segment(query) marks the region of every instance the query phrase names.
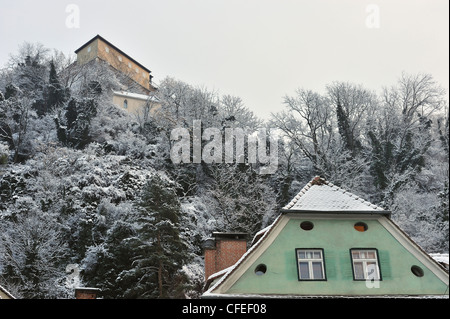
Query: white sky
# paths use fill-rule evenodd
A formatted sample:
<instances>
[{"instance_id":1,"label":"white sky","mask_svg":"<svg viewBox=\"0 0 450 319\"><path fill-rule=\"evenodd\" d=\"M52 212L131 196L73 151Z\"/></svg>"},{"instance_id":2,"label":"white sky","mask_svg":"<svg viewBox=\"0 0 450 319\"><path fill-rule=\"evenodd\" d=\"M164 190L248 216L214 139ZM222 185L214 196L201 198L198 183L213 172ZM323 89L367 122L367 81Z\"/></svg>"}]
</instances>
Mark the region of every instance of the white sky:
<instances>
[{"instance_id":1,"label":"white sky","mask_svg":"<svg viewBox=\"0 0 450 319\"><path fill-rule=\"evenodd\" d=\"M88 0L51 1L47 0L0 0L0 67L4 66L10 54L15 53L23 42L39 42L49 48L54 48L69 54L96 35L99 34L151 70L156 82L170 76L193 85L241 97L248 107L261 117L267 119L271 113L283 109L283 96L292 94L300 87L323 93L326 85L336 81L346 81L362 85L377 92L382 86L394 85L403 70L408 73L428 72L448 91L449 83L449 0L145 0L108 1ZM79 28L69 28L66 24L67 14L66 6L73 3L79 7ZM371 3L379 9L379 28L369 28L366 21L376 15Z\"/></svg>"}]
</instances>

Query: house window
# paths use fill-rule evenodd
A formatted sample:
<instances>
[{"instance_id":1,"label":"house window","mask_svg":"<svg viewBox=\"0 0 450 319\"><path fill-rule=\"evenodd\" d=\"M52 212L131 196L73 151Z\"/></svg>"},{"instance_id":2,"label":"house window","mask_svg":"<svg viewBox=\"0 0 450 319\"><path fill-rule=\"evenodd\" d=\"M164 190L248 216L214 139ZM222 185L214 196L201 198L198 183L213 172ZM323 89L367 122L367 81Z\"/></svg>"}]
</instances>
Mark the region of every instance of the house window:
<instances>
[{"instance_id":1,"label":"house window","mask_svg":"<svg viewBox=\"0 0 450 319\"><path fill-rule=\"evenodd\" d=\"M125 99L123 103L123 106L126 110L128 107L128 101Z\"/></svg>"},{"instance_id":2,"label":"house window","mask_svg":"<svg viewBox=\"0 0 450 319\"><path fill-rule=\"evenodd\" d=\"M307 280L326 280L325 273L323 253L323 249L296 249L297 264L298 272L298 278L300 281Z\"/></svg>"},{"instance_id":3,"label":"house window","mask_svg":"<svg viewBox=\"0 0 450 319\"><path fill-rule=\"evenodd\" d=\"M376 249L350 249L353 271L354 280L381 280L381 276L379 267L378 254Z\"/></svg>"},{"instance_id":4,"label":"house window","mask_svg":"<svg viewBox=\"0 0 450 319\"><path fill-rule=\"evenodd\" d=\"M105 46L105 50L108 54L109 52L109 48Z\"/></svg>"}]
</instances>

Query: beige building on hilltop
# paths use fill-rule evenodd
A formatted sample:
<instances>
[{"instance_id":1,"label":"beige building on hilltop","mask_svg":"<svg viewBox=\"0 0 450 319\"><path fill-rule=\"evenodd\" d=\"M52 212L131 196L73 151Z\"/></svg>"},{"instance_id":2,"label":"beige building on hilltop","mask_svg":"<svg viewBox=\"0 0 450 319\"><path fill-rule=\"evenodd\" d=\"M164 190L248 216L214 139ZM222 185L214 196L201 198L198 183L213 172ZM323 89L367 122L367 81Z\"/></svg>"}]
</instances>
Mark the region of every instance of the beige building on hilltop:
<instances>
[{"instance_id":1,"label":"beige building on hilltop","mask_svg":"<svg viewBox=\"0 0 450 319\"><path fill-rule=\"evenodd\" d=\"M126 110L131 113L136 113L141 108L147 104L151 103L153 108L159 104L156 98L151 93L156 91L156 87L152 83L152 78L151 71L99 35L97 35L75 51L77 55L77 65L83 65L93 61L104 61L116 71L119 71L121 75L125 75L125 79L132 80L127 83L128 91L113 91L113 103L117 106ZM134 92L129 91L130 86Z\"/></svg>"}]
</instances>

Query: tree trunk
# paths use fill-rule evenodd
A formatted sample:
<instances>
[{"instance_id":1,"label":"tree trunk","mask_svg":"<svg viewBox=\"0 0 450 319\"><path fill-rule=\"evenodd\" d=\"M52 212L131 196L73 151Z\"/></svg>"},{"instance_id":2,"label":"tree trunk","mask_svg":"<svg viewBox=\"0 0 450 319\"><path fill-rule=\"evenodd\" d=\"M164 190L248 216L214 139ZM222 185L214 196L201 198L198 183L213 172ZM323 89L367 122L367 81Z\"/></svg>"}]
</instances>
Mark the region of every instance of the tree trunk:
<instances>
[{"instance_id":1,"label":"tree trunk","mask_svg":"<svg viewBox=\"0 0 450 319\"><path fill-rule=\"evenodd\" d=\"M163 281L162 277L163 265L160 259L159 263L158 272L158 280L159 294L159 298L162 298L163 296ZM158 251L159 249L161 254L161 241L160 234L158 231L157 239Z\"/></svg>"}]
</instances>

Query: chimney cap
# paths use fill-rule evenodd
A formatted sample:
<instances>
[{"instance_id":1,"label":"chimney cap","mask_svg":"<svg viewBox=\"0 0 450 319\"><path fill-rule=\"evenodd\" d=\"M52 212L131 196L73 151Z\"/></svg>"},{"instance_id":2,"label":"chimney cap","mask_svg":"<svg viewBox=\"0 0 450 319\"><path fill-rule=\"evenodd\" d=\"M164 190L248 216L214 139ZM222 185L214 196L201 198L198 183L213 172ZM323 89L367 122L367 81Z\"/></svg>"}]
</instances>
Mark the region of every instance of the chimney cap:
<instances>
[{"instance_id":1,"label":"chimney cap","mask_svg":"<svg viewBox=\"0 0 450 319\"><path fill-rule=\"evenodd\" d=\"M213 236L216 240L219 239L231 239L242 240L246 240L248 235L247 233L239 232L213 232Z\"/></svg>"},{"instance_id":2,"label":"chimney cap","mask_svg":"<svg viewBox=\"0 0 450 319\"><path fill-rule=\"evenodd\" d=\"M202 248L207 249L213 249L217 248L215 246L215 240L213 238L210 238L206 239L202 246Z\"/></svg>"},{"instance_id":3,"label":"chimney cap","mask_svg":"<svg viewBox=\"0 0 450 319\"><path fill-rule=\"evenodd\" d=\"M101 289L100 288L86 287L76 287L75 290L82 291L101 291Z\"/></svg>"}]
</instances>

